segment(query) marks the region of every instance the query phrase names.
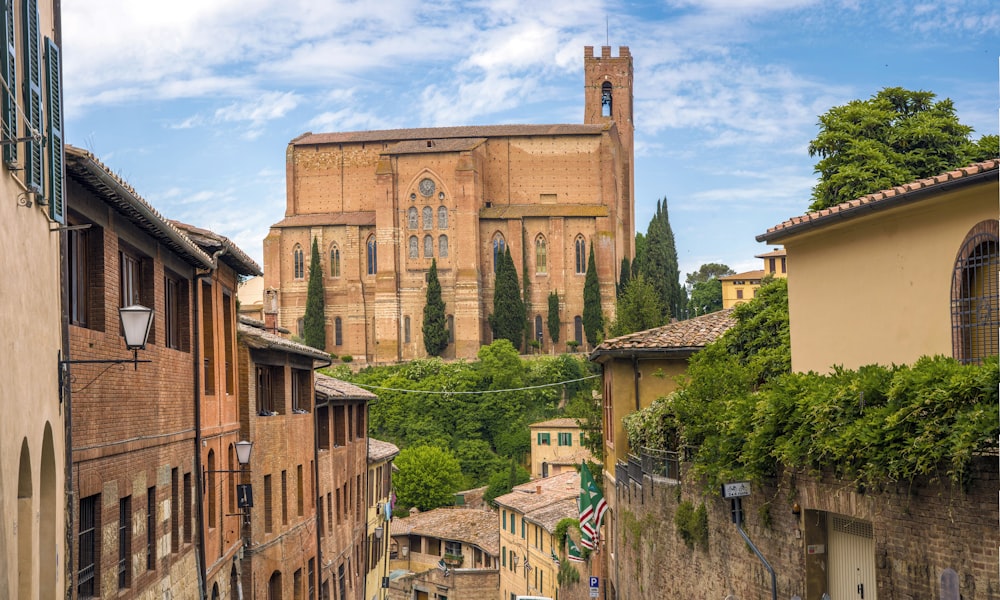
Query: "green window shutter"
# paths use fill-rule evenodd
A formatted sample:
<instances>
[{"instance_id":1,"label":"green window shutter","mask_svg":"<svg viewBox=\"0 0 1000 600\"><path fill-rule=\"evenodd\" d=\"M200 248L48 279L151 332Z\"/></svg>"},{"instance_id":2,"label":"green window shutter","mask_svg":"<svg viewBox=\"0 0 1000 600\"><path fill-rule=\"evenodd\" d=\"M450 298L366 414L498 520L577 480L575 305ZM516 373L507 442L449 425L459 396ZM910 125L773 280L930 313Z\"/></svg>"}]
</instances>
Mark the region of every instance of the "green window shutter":
<instances>
[{"instance_id":1,"label":"green window shutter","mask_svg":"<svg viewBox=\"0 0 1000 600\"><path fill-rule=\"evenodd\" d=\"M505 531L506 530L507 524L507 515L505 510L503 510L502 513L502 527Z\"/></svg>"},{"instance_id":2,"label":"green window shutter","mask_svg":"<svg viewBox=\"0 0 1000 600\"><path fill-rule=\"evenodd\" d=\"M42 125L41 76L39 26L37 0L24 0L23 10L24 51L22 56L24 63L24 103L29 129L28 136L33 137L39 136ZM24 159L25 185L37 193L42 193L42 146L40 141L34 139L26 143L26 155Z\"/></svg>"},{"instance_id":3,"label":"green window shutter","mask_svg":"<svg viewBox=\"0 0 1000 600\"><path fill-rule=\"evenodd\" d=\"M3 14L5 42L0 49L2 53L0 68L0 74L5 85L2 91L2 106L0 106L0 125L3 129L2 134L3 139L8 140L17 138L17 115L16 100L14 93L16 86L16 55L15 32L14 0L5 0ZM17 160L17 144L10 143L3 146L3 161L9 166L15 165Z\"/></svg>"},{"instance_id":4,"label":"green window shutter","mask_svg":"<svg viewBox=\"0 0 1000 600\"><path fill-rule=\"evenodd\" d=\"M65 223L64 182L63 170L64 156L61 84L61 66L59 49L52 39L45 37L45 50L46 84L48 171L46 195L49 201L51 219L60 223Z\"/></svg>"}]
</instances>

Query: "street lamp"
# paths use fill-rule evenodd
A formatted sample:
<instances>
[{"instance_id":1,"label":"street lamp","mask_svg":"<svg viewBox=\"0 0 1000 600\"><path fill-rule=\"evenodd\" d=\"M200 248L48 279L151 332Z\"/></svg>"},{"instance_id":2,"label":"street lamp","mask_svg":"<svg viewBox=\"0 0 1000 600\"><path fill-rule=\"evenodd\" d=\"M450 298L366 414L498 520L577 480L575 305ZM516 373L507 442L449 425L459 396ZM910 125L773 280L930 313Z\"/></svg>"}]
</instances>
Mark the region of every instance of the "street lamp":
<instances>
[{"instance_id":1,"label":"street lamp","mask_svg":"<svg viewBox=\"0 0 1000 600\"><path fill-rule=\"evenodd\" d=\"M244 473L249 472L248 466L250 461L253 442L242 440L234 444L235 449L240 469L236 470L207 470L203 468L203 476L202 481L207 481L207 474L218 473ZM225 516L244 516L244 523L249 523L249 509L253 507L252 484L237 484L236 488L237 506L242 511L238 513L229 513Z\"/></svg>"},{"instance_id":2,"label":"street lamp","mask_svg":"<svg viewBox=\"0 0 1000 600\"><path fill-rule=\"evenodd\" d=\"M59 397L61 402L63 395L63 390L71 383L70 365L77 364L114 364L133 363L135 371L139 362L147 363L153 361L146 359L137 359L137 350L144 349L147 342L153 319L153 309L140 305L133 305L119 308L121 330L125 339L126 348L133 352L133 359L82 359L78 360L70 359L65 360L58 358Z\"/></svg>"}]
</instances>

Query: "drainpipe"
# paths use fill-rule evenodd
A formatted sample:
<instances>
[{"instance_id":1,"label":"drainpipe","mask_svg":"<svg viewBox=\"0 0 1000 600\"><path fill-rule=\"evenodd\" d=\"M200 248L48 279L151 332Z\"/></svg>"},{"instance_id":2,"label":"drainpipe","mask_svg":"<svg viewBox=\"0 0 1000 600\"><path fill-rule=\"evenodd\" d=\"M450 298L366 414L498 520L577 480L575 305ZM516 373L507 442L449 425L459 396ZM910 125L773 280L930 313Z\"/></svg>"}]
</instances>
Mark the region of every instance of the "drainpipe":
<instances>
[{"instance_id":1,"label":"drainpipe","mask_svg":"<svg viewBox=\"0 0 1000 600\"><path fill-rule=\"evenodd\" d=\"M60 276L61 322L61 355L57 353L58 376L60 380L58 387L63 393L64 402L62 407L64 424L65 482L65 538L66 536L64 563L66 567L63 578L65 583L65 595L68 600L72 599L74 586L73 551L75 539L74 531L77 502L73 484L72 435L72 393L70 385L62 386L61 381L64 376L60 362L64 356L69 359L70 345L68 307L68 295L65 286L65 278ZM68 273L68 257L66 251L66 231L61 231L59 237L60 273Z\"/></svg>"}]
</instances>

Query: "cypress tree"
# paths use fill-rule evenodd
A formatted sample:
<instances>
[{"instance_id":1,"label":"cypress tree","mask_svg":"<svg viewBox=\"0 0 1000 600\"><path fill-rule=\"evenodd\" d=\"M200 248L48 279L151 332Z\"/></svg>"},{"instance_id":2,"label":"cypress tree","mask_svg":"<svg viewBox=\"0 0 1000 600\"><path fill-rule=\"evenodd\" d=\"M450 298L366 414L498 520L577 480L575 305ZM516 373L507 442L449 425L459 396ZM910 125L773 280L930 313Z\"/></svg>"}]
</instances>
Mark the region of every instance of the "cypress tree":
<instances>
[{"instance_id":1,"label":"cypress tree","mask_svg":"<svg viewBox=\"0 0 1000 600\"><path fill-rule=\"evenodd\" d=\"M548 308L547 325L550 338L553 344L559 343L560 326L559 307L559 299L557 291L553 291L549 294L548 301Z\"/></svg>"},{"instance_id":2,"label":"cypress tree","mask_svg":"<svg viewBox=\"0 0 1000 600\"><path fill-rule=\"evenodd\" d=\"M619 281L617 288L617 298L620 299L623 295L629 283L631 276L632 267L628 257L624 257L621 263Z\"/></svg>"},{"instance_id":3,"label":"cypress tree","mask_svg":"<svg viewBox=\"0 0 1000 600\"><path fill-rule=\"evenodd\" d=\"M591 346L595 346L603 334L604 318L601 306L599 283L596 271L596 265L593 244L591 244L584 286L584 305L582 319L587 341Z\"/></svg>"},{"instance_id":4,"label":"cypress tree","mask_svg":"<svg viewBox=\"0 0 1000 600\"><path fill-rule=\"evenodd\" d=\"M432 356L440 356L448 344L449 335L446 324L445 305L441 297L441 288L437 273L436 259L432 259L432 264L427 279L427 286L422 328L423 342L427 353Z\"/></svg>"},{"instance_id":5,"label":"cypress tree","mask_svg":"<svg viewBox=\"0 0 1000 600\"><path fill-rule=\"evenodd\" d=\"M326 333L324 312L325 308L321 265L317 239L313 238L312 250L309 271L309 280L307 290L306 310L304 316L304 336L306 345L321 350L325 350Z\"/></svg>"},{"instance_id":6,"label":"cypress tree","mask_svg":"<svg viewBox=\"0 0 1000 600\"><path fill-rule=\"evenodd\" d=\"M652 283L667 310L665 317L678 316L682 313L682 308L686 303L686 293L680 284L677 254L674 238L670 224L667 209L667 200L665 198L657 202L657 209L649 224L641 257L637 257L638 273L643 274L648 282Z\"/></svg>"},{"instance_id":7,"label":"cypress tree","mask_svg":"<svg viewBox=\"0 0 1000 600\"><path fill-rule=\"evenodd\" d=\"M517 348L522 348L526 315L524 304L521 298L518 276L511 256L509 248L505 248L503 255L498 265L495 281L494 298L494 310L489 319L494 339L507 339Z\"/></svg>"}]
</instances>

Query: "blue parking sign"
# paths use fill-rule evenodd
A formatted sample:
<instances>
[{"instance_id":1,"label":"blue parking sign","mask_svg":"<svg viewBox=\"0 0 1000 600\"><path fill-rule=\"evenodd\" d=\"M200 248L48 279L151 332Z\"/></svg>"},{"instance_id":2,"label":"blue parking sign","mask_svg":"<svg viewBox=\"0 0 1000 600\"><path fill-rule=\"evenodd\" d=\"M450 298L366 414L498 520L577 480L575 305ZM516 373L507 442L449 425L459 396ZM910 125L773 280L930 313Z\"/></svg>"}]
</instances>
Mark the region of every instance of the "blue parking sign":
<instances>
[{"instance_id":1,"label":"blue parking sign","mask_svg":"<svg viewBox=\"0 0 1000 600\"><path fill-rule=\"evenodd\" d=\"M590 578L589 576L589 587L594 588L598 588L599 586L599 577L595 576L591 576Z\"/></svg>"}]
</instances>

